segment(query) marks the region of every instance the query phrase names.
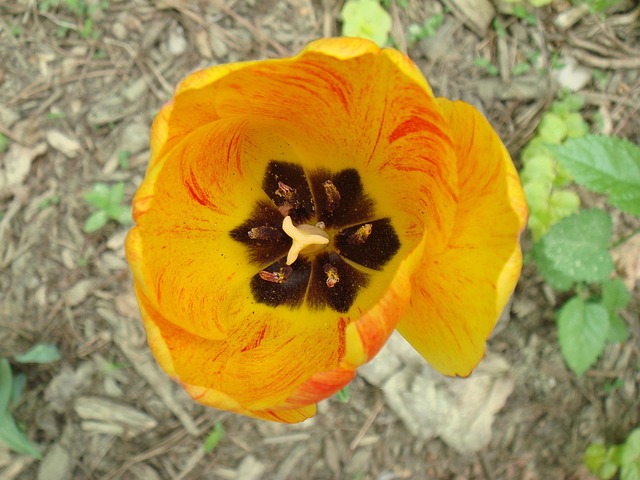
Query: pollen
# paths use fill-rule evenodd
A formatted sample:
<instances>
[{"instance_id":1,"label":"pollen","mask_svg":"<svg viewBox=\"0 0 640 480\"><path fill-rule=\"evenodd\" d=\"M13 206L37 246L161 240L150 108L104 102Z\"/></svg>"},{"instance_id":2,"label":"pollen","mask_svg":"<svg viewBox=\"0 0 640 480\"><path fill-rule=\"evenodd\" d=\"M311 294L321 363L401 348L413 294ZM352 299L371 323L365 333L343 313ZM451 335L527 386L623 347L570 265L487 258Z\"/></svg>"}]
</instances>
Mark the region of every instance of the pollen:
<instances>
[{"instance_id":1,"label":"pollen","mask_svg":"<svg viewBox=\"0 0 640 480\"><path fill-rule=\"evenodd\" d=\"M348 237L348 243L353 245L357 245L364 244L369 236L371 235L373 225L371 223L367 223L358 228L355 232Z\"/></svg>"},{"instance_id":2,"label":"pollen","mask_svg":"<svg viewBox=\"0 0 640 480\"><path fill-rule=\"evenodd\" d=\"M330 264L326 264L323 266L323 270L327 277L326 282L327 287L332 288L340 281L340 279L337 268Z\"/></svg>"},{"instance_id":3,"label":"pollen","mask_svg":"<svg viewBox=\"0 0 640 480\"><path fill-rule=\"evenodd\" d=\"M329 236L324 230L314 225L302 224L294 226L291 217L287 216L283 221L282 228L287 235L292 238L292 245L287 255L286 265L290 265L294 263L303 249L316 245L327 245L329 242Z\"/></svg>"}]
</instances>

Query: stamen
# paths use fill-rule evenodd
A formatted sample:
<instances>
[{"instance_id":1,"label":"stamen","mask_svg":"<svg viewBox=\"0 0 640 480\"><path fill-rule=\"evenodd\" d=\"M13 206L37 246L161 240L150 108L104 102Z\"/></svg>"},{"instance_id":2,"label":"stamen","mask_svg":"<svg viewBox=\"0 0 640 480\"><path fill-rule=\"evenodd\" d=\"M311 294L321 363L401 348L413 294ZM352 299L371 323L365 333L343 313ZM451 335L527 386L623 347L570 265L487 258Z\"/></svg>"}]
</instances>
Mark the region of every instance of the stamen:
<instances>
[{"instance_id":1,"label":"stamen","mask_svg":"<svg viewBox=\"0 0 640 480\"><path fill-rule=\"evenodd\" d=\"M263 225L263 226L251 228L247 233L250 239L255 240L276 240L282 237L282 232L276 228L268 225Z\"/></svg>"},{"instance_id":2,"label":"stamen","mask_svg":"<svg viewBox=\"0 0 640 480\"><path fill-rule=\"evenodd\" d=\"M279 196L284 198L287 202L291 204L292 207L299 207L299 201L298 201L295 188L291 187L280 181L278 181L278 190L275 191L275 194Z\"/></svg>"},{"instance_id":3,"label":"stamen","mask_svg":"<svg viewBox=\"0 0 640 480\"><path fill-rule=\"evenodd\" d=\"M312 245L325 245L329 243L329 235L322 229L312 225L302 224L294 227L291 217L287 216L283 221L282 227L285 233L292 238L292 245L288 253L286 264L290 265L294 263L300 253L303 249Z\"/></svg>"},{"instance_id":4,"label":"stamen","mask_svg":"<svg viewBox=\"0 0 640 480\"><path fill-rule=\"evenodd\" d=\"M358 244L364 244L367 239L370 235L372 231L372 224L368 223L358 228L356 231L347 238L347 243L352 244L360 245Z\"/></svg>"},{"instance_id":5,"label":"stamen","mask_svg":"<svg viewBox=\"0 0 640 480\"><path fill-rule=\"evenodd\" d=\"M339 192L337 188L330 179L322 183L327 197L326 208L329 213L333 213L338 207L340 203L341 197Z\"/></svg>"},{"instance_id":6,"label":"stamen","mask_svg":"<svg viewBox=\"0 0 640 480\"><path fill-rule=\"evenodd\" d=\"M333 288L340 280L337 268L330 264L325 264L323 267L324 272L327 276L326 284L329 288Z\"/></svg>"},{"instance_id":7,"label":"stamen","mask_svg":"<svg viewBox=\"0 0 640 480\"><path fill-rule=\"evenodd\" d=\"M260 278L266 281L279 284L284 284L290 277L293 272L292 268L288 266L282 268L276 272L269 272L265 270L260 271L258 274Z\"/></svg>"}]
</instances>

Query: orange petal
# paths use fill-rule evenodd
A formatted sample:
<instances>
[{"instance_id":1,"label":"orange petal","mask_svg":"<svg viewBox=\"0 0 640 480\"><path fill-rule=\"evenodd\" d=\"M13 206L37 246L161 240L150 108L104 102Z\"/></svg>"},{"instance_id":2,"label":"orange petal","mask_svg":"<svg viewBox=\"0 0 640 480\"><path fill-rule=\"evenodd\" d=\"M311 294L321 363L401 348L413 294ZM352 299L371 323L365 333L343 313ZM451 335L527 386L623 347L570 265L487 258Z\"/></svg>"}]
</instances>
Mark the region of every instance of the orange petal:
<instances>
[{"instance_id":1,"label":"orange petal","mask_svg":"<svg viewBox=\"0 0 640 480\"><path fill-rule=\"evenodd\" d=\"M459 163L459 202L454 231L446 250L440 254L433 254L428 248L414 277L414 294L409 312L398 325L398 330L440 373L467 376L484 355L485 342L514 288L521 270L521 258L519 236L526 222L527 208L523 192L510 157L495 132L483 116L474 108L464 103L437 99L449 124Z\"/></svg>"}]
</instances>

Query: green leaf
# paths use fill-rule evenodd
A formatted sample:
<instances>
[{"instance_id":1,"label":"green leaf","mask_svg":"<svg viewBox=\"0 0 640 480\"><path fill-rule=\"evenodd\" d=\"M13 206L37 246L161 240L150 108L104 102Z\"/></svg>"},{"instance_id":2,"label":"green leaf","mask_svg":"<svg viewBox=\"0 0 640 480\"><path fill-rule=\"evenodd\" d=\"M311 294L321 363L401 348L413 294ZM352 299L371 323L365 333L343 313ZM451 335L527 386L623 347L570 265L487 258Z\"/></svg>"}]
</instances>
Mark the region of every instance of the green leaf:
<instances>
[{"instance_id":1,"label":"green leaf","mask_svg":"<svg viewBox=\"0 0 640 480\"><path fill-rule=\"evenodd\" d=\"M109 194L109 206L118 206L122 203L124 196L124 182L119 182L111 187Z\"/></svg>"},{"instance_id":2,"label":"green leaf","mask_svg":"<svg viewBox=\"0 0 640 480\"><path fill-rule=\"evenodd\" d=\"M90 216L85 223L84 228L85 233L92 233L100 229L107 223L108 219L108 213L104 210L99 210L90 215Z\"/></svg>"},{"instance_id":3,"label":"green leaf","mask_svg":"<svg viewBox=\"0 0 640 480\"><path fill-rule=\"evenodd\" d=\"M50 344L36 344L26 352L15 356L14 359L20 363L51 363L59 360L62 358L57 346Z\"/></svg>"},{"instance_id":4,"label":"green leaf","mask_svg":"<svg viewBox=\"0 0 640 480\"><path fill-rule=\"evenodd\" d=\"M535 181L543 182L549 186L556 176L555 169L555 160L549 154L539 153L539 154L529 157L521 173L521 179L523 183L529 183Z\"/></svg>"},{"instance_id":5,"label":"green leaf","mask_svg":"<svg viewBox=\"0 0 640 480\"><path fill-rule=\"evenodd\" d=\"M13 383L11 369L9 363L6 359L0 359L0 424L3 428L0 428L0 440L7 444L13 451L30 455L40 459L42 457L39 451L31 444L26 436L17 426L8 409L8 404Z\"/></svg>"},{"instance_id":6,"label":"green leaf","mask_svg":"<svg viewBox=\"0 0 640 480\"><path fill-rule=\"evenodd\" d=\"M631 432L625 441L621 455L621 461L622 465L628 464L640 461L640 428L637 428Z\"/></svg>"},{"instance_id":7,"label":"green leaf","mask_svg":"<svg viewBox=\"0 0 640 480\"><path fill-rule=\"evenodd\" d=\"M640 147L620 138L597 135L587 135L580 138L570 139L562 145L550 146L560 164L570 172L576 182L597 193L607 194L611 204L631 214L640 215Z\"/></svg>"},{"instance_id":8,"label":"green leaf","mask_svg":"<svg viewBox=\"0 0 640 480\"><path fill-rule=\"evenodd\" d=\"M100 209L104 209L108 208L109 202L110 189L106 184L102 183L96 183L93 187L91 191L85 193L84 197L86 201L96 208Z\"/></svg>"},{"instance_id":9,"label":"green leaf","mask_svg":"<svg viewBox=\"0 0 640 480\"><path fill-rule=\"evenodd\" d=\"M27 376L21 372L14 375L12 385L10 403L12 406L18 403L26 386L27 380Z\"/></svg>"},{"instance_id":10,"label":"green leaf","mask_svg":"<svg viewBox=\"0 0 640 480\"><path fill-rule=\"evenodd\" d=\"M550 223L554 224L566 217L578 212L580 204L580 200L577 194L574 192L566 190L558 190L553 192L549 198L549 203Z\"/></svg>"},{"instance_id":11,"label":"green leaf","mask_svg":"<svg viewBox=\"0 0 640 480\"><path fill-rule=\"evenodd\" d=\"M539 125L538 126L538 132L541 138L546 142L550 144L559 144L566 138L568 129L566 123L559 115L549 112L543 116Z\"/></svg>"},{"instance_id":12,"label":"green leaf","mask_svg":"<svg viewBox=\"0 0 640 480\"><path fill-rule=\"evenodd\" d=\"M348 403L348 402L350 398L350 389L349 385L347 385L342 389L336 393L336 399L342 403Z\"/></svg>"},{"instance_id":13,"label":"green leaf","mask_svg":"<svg viewBox=\"0 0 640 480\"><path fill-rule=\"evenodd\" d=\"M596 474L599 470L601 466L607 459L607 447L602 444L594 444L589 445L586 451L584 456L583 461L591 473Z\"/></svg>"},{"instance_id":14,"label":"green leaf","mask_svg":"<svg viewBox=\"0 0 640 480\"><path fill-rule=\"evenodd\" d=\"M572 113L576 113L580 111L584 106L585 100L583 96L578 94L569 94L561 100L555 101L552 105L551 110L552 112L562 116Z\"/></svg>"},{"instance_id":15,"label":"green leaf","mask_svg":"<svg viewBox=\"0 0 640 480\"><path fill-rule=\"evenodd\" d=\"M554 225L539 241L544 254L554 268L575 281L596 282L607 280L614 267L612 259L607 249L612 230L611 218L605 212L598 210L584 210L579 213L566 218Z\"/></svg>"},{"instance_id":16,"label":"green leaf","mask_svg":"<svg viewBox=\"0 0 640 480\"><path fill-rule=\"evenodd\" d=\"M205 441L203 447L205 453L211 452L219 443L224 437L225 431L222 423L218 421L214 426L214 428Z\"/></svg>"},{"instance_id":17,"label":"green leaf","mask_svg":"<svg viewBox=\"0 0 640 480\"><path fill-rule=\"evenodd\" d=\"M583 118L581 114L577 113L570 113L563 116L567 126L567 133L568 137L575 138L581 137L589 133L589 126Z\"/></svg>"},{"instance_id":18,"label":"green leaf","mask_svg":"<svg viewBox=\"0 0 640 480\"><path fill-rule=\"evenodd\" d=\"M602 305L594 303L585 303L580 297L574 297L566 303L560 311L558 317L558 335L561 351L569 367L575 372L577 376L581 376L597 359L604 351L609 323L607 311Z\"/></svg>"},{"instance_id":19,"label":"green leaf","mask_svg":"<svg viewBox=\"0 0 640 480\"><path fill-rule=\"evenodd\" d=\"M626 286L620 279L607 280L602 286L602 303L608 313L610 322L610 326L607 340L613 343L624 342L628 337L628 328L625 321L618 315L618 311L624 309L628 304L631 298L631 295Z\"/></svg>"},{"instance_id":20,"label":"green leaf","mask_svg":"<svg viewBox=\"0 0 640 480\"><path fill-rule=\"evenodd\" d=\"M540 243L534 245L532 253L540 274L545 280L545 281L555 289L559 291L567 291L574 285L574 281L562 272L554 267L553 262L546 257Z\"/></svg>"},{"instance_id":21,"label":"green leaf","mask_svg":"<svg viewBox=\"0 0 640 480\"><path fill-rule=\"evenodd\" d=\"M347 0L342 9L340 16L343 22L342 29L342 36L369 38L379 46L383 46L387 43L389 32L391 31L392 21L391 17L388 12L381 7L377 0Z\"/></svg>"},{"instance_id":22,"label":"green leaf","mask_svg":"<svg viewBox=\"0 0 640 480\"><path fill-rule=\"evenodd\" d=\"M640 460L630 464L626 464L621 467L621 471L620 480L640 480Z\"/></svg>"},{"instance_id":23,"label":"green leaf","mask_svg":"<svg viewBox=\"0 0 640 480\"><path fill-rule=\"evenodd\" d=\"M0 359L0 413L8 410L9 402L11 395L12 386L13 384L11 368L8 360L4 359Z\"/></svg>"}]
</instances>

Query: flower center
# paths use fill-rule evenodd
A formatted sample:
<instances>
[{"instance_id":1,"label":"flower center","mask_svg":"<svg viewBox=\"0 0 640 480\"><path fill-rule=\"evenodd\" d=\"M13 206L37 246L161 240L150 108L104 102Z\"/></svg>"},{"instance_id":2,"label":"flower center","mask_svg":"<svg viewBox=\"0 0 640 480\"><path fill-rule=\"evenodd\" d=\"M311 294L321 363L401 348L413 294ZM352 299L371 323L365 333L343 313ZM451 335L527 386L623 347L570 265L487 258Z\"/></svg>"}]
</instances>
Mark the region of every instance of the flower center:
<instances>
[{"instance_id":1,"label":"flower center","mask_svg":"<svg viewBox=\"0 0 640 480\"><path fill-rule=\"evenodd\" d=\"M395 255L401 245L390 218L377 218L374 201L365 193L357 170L351 169L334 172L324 169L307 172L299 165L287 162L272 161L268 164L263 180L262 189L268 198L258 201L248 219L230 232L231 237L247 247L248 262L258 272L250 279L250 288L256 302L275 307L281 306L296 308L305 304L310 308L319 310L327 308L343 313L350 309L358 295Z\"/></svg>"},{"instance_id":2,"label":"flower center","mask_svg":"<svg viewBox=\"0 0 640 480\"><path fill-rule=\"evenodd\" d=\"M301 251L313 246L321 245L325 245L329 243L329 236L321 227L306 224L302 224L297 227L293 225L293 222L290 216L286 216L283 221L282 228L287 235L292 238L292 245L287 255L286 265L290 265L294 263Z\"/></svg>"}]
</instances>

